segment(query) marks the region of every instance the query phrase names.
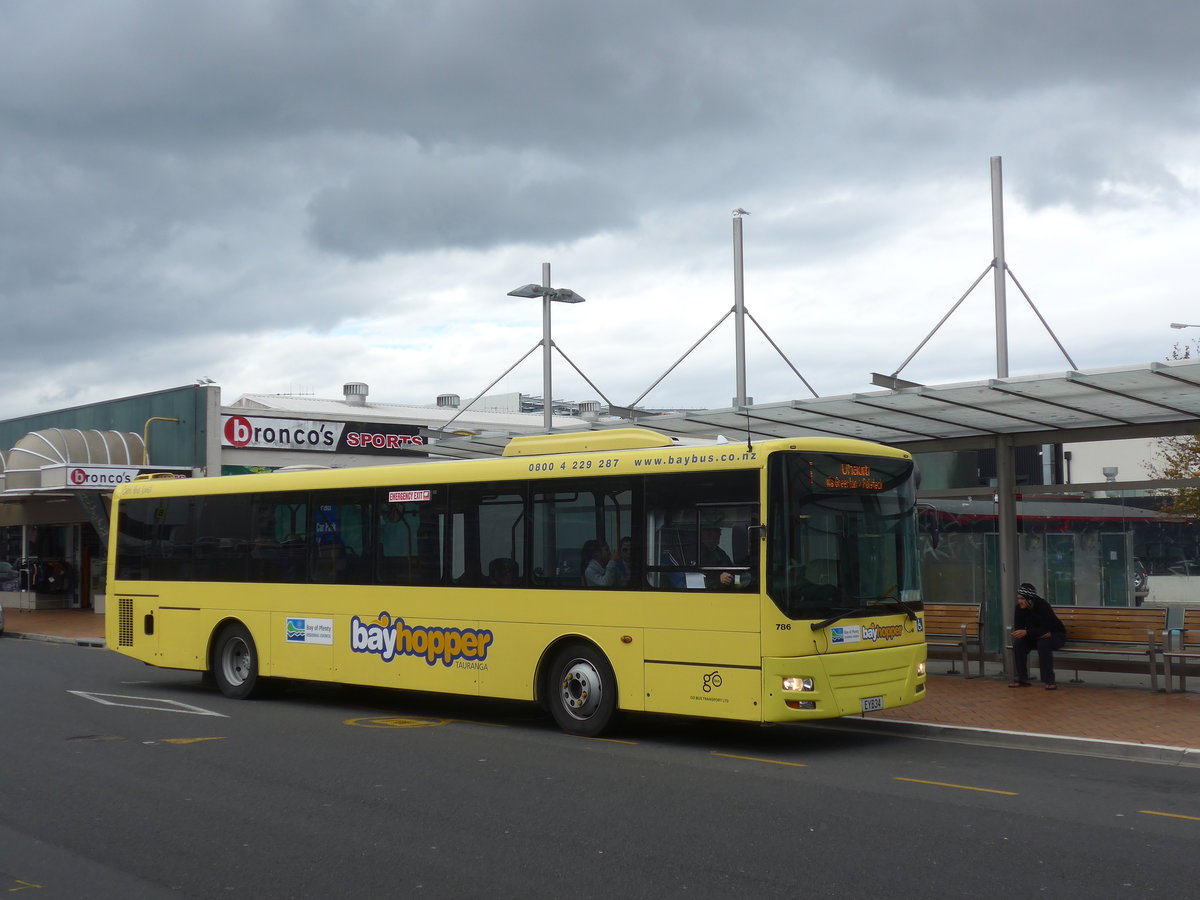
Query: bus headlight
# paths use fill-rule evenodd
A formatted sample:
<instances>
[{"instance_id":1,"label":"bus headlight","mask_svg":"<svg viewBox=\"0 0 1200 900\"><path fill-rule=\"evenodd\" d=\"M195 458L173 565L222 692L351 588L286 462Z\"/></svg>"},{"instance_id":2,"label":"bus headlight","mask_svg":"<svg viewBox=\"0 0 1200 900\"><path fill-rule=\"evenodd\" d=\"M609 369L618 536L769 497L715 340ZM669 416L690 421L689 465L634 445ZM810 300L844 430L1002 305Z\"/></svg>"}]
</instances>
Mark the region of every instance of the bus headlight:
<instances>
[{"instance_id":1,"label":"bus headlight","mask_svg":"<svg viewBox=\"0 0 1200 900\"><path fill-rule=\"evenodd\" d=\"M918 677L922 677L926 675L926 663L924 661L917 663L916 673Z\"/></svg>"},{"instance_id":2,"label":"bus headlight","mask_svg":"<svg viewBox=\"0 0 1200 900\"><path fill-rule=\"evenodd\" d=\"M814 680L810 677L787 677L782 679L782 689L786 691L806 692L810 692L814 690Z\"/></svg>"}]
</instances>

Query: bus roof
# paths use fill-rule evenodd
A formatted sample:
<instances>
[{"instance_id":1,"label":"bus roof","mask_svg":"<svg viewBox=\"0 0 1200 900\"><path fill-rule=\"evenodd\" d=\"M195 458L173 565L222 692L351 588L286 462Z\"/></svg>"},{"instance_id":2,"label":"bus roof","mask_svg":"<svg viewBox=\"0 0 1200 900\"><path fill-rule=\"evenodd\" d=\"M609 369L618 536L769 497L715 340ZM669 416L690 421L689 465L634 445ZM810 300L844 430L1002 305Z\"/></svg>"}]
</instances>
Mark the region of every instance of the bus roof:
<instances>
[{"instance_id":1,"label":"bus roof","mask_svg":"<svg viewBox=\"0 0 1200 900\"><path fill-rule=\"evenodd\" d=\"M911 453L883 445L847 438L784 438L747 444L736 442L682 444L649 429L631 428L574 433L526 436L512 440L517 445L500 457L465 460L434 460L390 465L284 471L191 479L155 479L118 486L114 494L119 500L142 496L176 496L353 487L447 483L533 478L630 476L708 470L761 468L771 453L790 450L820 453L843 453L909 460ZM556 456L589 458L594 461L610 453L608 460L574 467L549 462Z\"/></svg>"}]
</instances>

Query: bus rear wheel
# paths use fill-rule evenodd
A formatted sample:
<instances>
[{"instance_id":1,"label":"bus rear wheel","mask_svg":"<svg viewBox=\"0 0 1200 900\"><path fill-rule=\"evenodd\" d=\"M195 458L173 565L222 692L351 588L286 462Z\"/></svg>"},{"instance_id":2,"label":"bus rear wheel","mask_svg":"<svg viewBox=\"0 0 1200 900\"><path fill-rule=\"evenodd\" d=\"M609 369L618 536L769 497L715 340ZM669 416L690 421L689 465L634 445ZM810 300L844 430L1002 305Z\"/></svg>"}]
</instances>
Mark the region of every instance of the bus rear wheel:
<instances>
[{"instance_id":1,"label":"bus rear wheel","mask_svg":"<svg viewBox=\"0 0 1200 900\"><path fill-rule=\"evenodd\" d=\"M564 732L582 736L598 736L613 723L617 702L617 689L615 675L606 657L596 648L581 642L566 646L555 654L548 670L544 695L554 720Z\"/></svg>"},{"instance_id":2,"label":"bus rear wheel","mask_svg":"<svg viewBox=\"0 0 1200 900\"><path fill-rule=\"evenodd\" d=\"M262 690L264 679L259 676L257 651L254 641L247 628L238 622L223 627L213 647L211 667L212 674L218 688L224 696L234 699L248 699L256 695Z\"/></svg>"}]
</instances>

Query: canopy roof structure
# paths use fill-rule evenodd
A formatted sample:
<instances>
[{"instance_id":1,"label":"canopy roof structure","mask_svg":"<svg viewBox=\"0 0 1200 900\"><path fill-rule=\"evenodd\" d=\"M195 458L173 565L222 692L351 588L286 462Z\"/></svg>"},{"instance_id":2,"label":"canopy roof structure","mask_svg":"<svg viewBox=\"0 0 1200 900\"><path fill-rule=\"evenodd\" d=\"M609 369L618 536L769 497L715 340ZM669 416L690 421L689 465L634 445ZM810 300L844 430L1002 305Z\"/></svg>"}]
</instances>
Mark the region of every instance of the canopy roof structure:
<instances>
[{"instance_id":1,"label":"canopy roof structure","mask_svg":"<svg viewBox=\"0 0 1200 900\"><path fill-rule=\"evenodd\" d=\"M983 381L936 386L924 386L688 412L640 415L635 409L630 417L592 423L591 429L642 426L687 441L723 438L731 441L813 436L858 438L921 452L992 447L1002 437L1014 446L1200 433L1200 360L1183 360L1064 373L990 379ZM436 435L435 453L453 456L487 456L501 454L512 434L495 433L470 436Z\"/></svg>"}]
</instances>

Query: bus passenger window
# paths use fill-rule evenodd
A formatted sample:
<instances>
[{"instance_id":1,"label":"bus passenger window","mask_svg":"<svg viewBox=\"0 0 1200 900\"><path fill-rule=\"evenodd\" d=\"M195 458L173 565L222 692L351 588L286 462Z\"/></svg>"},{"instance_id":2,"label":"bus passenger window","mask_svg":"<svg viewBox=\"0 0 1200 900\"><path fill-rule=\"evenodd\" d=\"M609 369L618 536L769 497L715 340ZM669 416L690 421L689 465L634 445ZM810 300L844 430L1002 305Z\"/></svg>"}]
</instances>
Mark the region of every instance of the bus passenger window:
<instances>
[{"instance_id":1,"label":"bus passenger window","mask_svg":"<svg viewBox=\"0 0 1200 900\"><path fill-rule=\"evenodd\" d=\"M744 590L757 583L759 546L754 529L759 523L758 474L752 470L677 475L654 479L647 484L647 535L651 541L646 577L649 586L665 590Z\"/></svg>"},{"instance_id":2,"label":"bus passenger window","mask_svg":"<svg viewBox=\"0 0 1200 900\"><path fill-rule=\"evenodd\" d=\"M414 491L384 490L377 497L376 536L375 540L376 580L378 584L425 586L442 584L443 578L443 532L445 521L445 491L441 488L424 488Z\"/></svg>"}]
</instances>

